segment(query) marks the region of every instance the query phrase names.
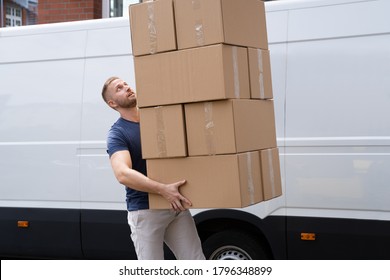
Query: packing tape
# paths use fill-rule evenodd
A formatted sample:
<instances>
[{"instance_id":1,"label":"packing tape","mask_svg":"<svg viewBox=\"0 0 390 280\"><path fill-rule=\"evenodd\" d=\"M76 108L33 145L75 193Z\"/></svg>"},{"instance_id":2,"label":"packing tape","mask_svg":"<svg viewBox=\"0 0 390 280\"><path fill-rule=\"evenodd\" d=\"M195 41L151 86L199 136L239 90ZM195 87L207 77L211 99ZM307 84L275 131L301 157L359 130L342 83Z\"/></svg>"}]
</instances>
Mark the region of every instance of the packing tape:
<instances>
[{"instance_id":1,"label":"packing tape","mask_svg":"<svg viewBox=\"0 0 390 280\"><path fill-rule=\"evenodd\" d=\"M205 138L207 151L208 155L215 155L216 153L216 148L214 134L214 127L212 102L204 102L204 106L205 126L204 125L205 133Z\"/></svg>"},{"instance_id":2,"label":"packing tape","mask_svg":"<svg viewBox=\"0 0 390 280\"><path fill-rule=\"evenodd\" d=\"M203 24L202 20L196 20L195 23L195 30L196 42L198 46L201 46L205 44L204 35L204 31Z\"/></svg>"},{"instance_id":3,"label":"packing tape","mask_svg":"<svg viewBox=\"0 0 390 280\"><path fill-rule=\"evenodd\" d=\"M232 51L233 69L233 73L234 77L233 81L234 85L234 94L235 98L240 98L240 88L239 79L238 60L238 50L236 46L232 46Z\"/></svg>"},{"instance_id":4,"label":"packing tape","mask_svg":"<svg viewBox=\"0 0 390 280\"><path fill-rule=\"evenodd\" d=\"M271 187L271 192L272 198L276 197L276 192L275 181L274 174L273 161L273 157L272 155L273 149L269 149L267 150L267 154L269 169L269 175Z\"/></svg>"},{"instance_id":5,"label":"packing tape","mask_svg":"<svg viewBox=\"0 0 390 280\"><path fill-rule=\"evenodd\" d=\"M152 54L156 53L157 49L157 33L155 19L154 7L155 3L150 1L151 2L147 2L148 23L149 39L149 50L150 54Z\"/></svg>"},{"instance_id":6,"label":"packing tape","mask_svg":"<svg viewBox=\"0 0 390 280\"><path fill-rule=\"evenodd\" d=\"M157 146L158 152L158 156L161 157L167 157L167 151L165 134L165 130L163 112L163 107L161 106L157 106L156 108L155 106L156 126L157 129L156 134Z\"/></svg>"},{"instance_id":7,"label":"packing tape","mask_svg":"<svg viewBox=\"0 0 390 280\"><path fill-rule=\"evenodd\" d=\"M260 91L260 99L265 99L264 78L264 76L263 74L264 70L263 65L263 60L262 51L259 49L257 49L257 57L258 65L259 77L258 79Z\"/></svg>"},{"instance_id":8,"label":"packing tape","mask_svg":"<svg viewBox=\"0 0 390 280\"><path fill-rule=\"evenodd\" d=\"M205 44L204 33L204 27L203 22L200 15L199 17L199 14L196 18L196 14L195 11L201 9L201 4L200 0L192 0L192 7L195 17L194 27L196 43L199 46L201 46Z\"/></svg>"},{"instance_id":9,"label":"packing tape","mask_svg":"<svg viewBox=\"0 0 390 280\"><path fill-rule=\"evenodd\" d=\"M254 187L253 176L252 171L253 173L252 163L252 159L253 153L249 152L246 153L247 166L247 170L248 186L248 192L250 200L250 203L251 205L255 203L255 191Z\"/></svg>"}]
</instances>

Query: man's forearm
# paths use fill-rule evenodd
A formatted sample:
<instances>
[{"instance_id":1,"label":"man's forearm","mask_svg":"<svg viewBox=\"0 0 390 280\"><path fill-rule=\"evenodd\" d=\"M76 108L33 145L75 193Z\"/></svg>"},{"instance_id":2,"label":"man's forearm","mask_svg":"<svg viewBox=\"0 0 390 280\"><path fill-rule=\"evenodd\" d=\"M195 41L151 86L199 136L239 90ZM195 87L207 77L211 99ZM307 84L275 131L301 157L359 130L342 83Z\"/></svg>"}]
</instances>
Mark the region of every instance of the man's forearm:
<instances>
[{"instance_id":1,"label":"man's forearm","mask_svg":"<svg viewBox=\"0 0 390 280\"><path fill-rule=\"evenodd\" d=\"M163 184L152 180L143 174L133 169L128 168L126 169L121 171L116 174L117 180L122 184L128 187L136 190L150 193L154 193L161 194L161 189L163 188Z\"/></svg>"}]
</instances>

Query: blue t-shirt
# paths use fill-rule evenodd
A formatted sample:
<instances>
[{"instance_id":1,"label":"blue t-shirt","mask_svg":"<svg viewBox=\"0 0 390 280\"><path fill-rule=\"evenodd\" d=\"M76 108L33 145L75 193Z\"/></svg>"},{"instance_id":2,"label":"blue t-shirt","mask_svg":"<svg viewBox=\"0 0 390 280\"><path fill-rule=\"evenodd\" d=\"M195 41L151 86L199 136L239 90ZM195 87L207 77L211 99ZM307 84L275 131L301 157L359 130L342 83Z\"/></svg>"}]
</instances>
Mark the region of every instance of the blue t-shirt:
<instances>
[{"instance_id":1,"label":"blue t-shirt","mask_svg":"<svg viewBox=\"0 0 390 280\"><path fill-rule=\"evenodd\" d=\"M126 120L120 117L112 126L108 133L107 142L107 152L110 157L116 152L119 151L128 150L130 153L133 169L145 175L146 175L146 161L142 157L140 134L140 128L139 123ZM126 190L126 199L128 211L147 209L149 208L148 193L135 190L129 186L125 188Z\"/></svg>"}]
</instances>

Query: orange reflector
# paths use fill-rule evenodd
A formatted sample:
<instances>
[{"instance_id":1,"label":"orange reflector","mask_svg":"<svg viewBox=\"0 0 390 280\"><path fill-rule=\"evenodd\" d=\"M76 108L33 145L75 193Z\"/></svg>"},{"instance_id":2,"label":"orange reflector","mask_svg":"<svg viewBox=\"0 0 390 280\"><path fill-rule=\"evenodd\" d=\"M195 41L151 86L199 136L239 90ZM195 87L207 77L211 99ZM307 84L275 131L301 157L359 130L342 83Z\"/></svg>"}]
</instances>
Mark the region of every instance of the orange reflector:
<instances>
[{"instance_id":1,"label":"orange reflector","mask_svg":"<svg viewBox=\"0 0 390 280\"><path fill-rule=\"evenodd\" d=\"M301 240L313 241L316 240L316 234L314 233L301 233Z\"/></svg>"},{"instance_id":2,"label":"orange reflector","mask_svg":"<svg viewBox=\"0 0 390 280\"><path fill-rule=\"evenodd\" d=\"M29 222L27 221L18 221L17 224L18 227L21 228L28 228L29 226Z\"/></svg>"}]
</instances>

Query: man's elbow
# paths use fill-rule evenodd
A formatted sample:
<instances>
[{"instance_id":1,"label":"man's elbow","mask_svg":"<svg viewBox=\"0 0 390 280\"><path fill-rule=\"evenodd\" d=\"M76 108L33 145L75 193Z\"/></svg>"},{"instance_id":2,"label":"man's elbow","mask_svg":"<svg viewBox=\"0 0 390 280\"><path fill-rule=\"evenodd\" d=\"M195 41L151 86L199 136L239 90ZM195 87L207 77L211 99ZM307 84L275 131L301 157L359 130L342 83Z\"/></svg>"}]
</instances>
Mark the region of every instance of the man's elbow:
<instances>
[{"instance_id":1,"label":"man's elbow","mask_svg":"<svg viewBox=\"0 0 390 280\"><path fill-rule=\"evenodd\" d=\"M116 171L115 175L118 182L123 185L126 185L127 180L127 176L125 171L123 170L121 170L117 172Z\"/></svg>"}]
</instances>

